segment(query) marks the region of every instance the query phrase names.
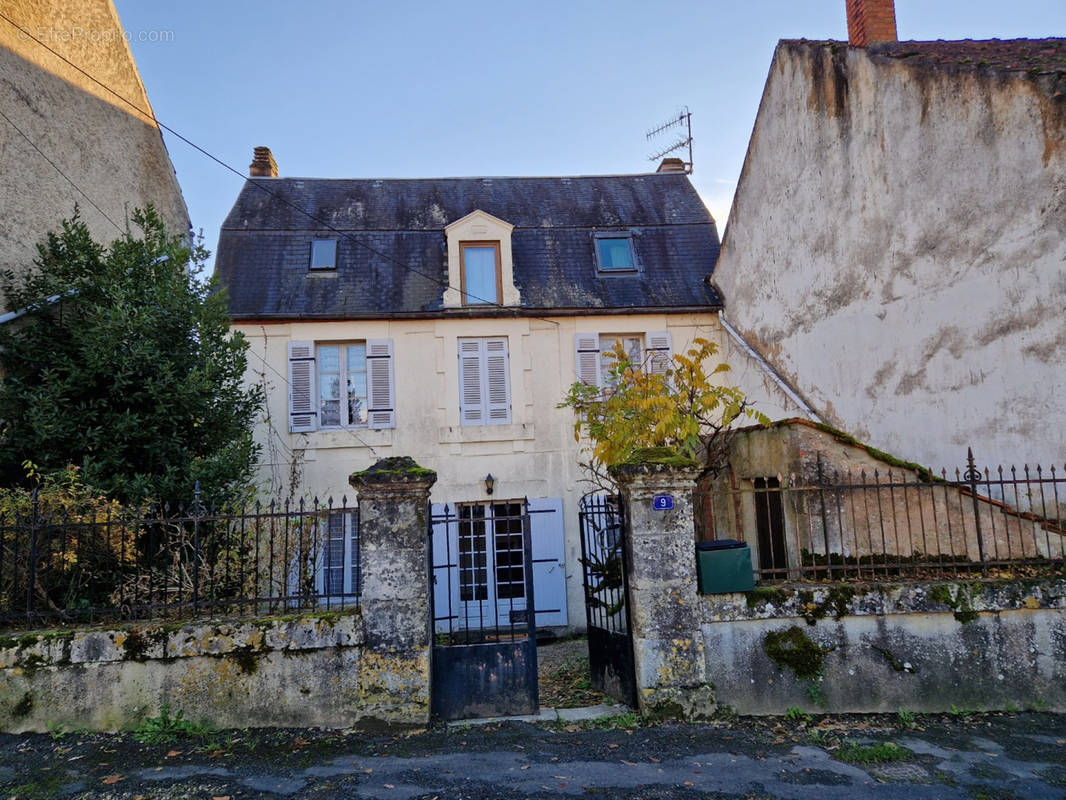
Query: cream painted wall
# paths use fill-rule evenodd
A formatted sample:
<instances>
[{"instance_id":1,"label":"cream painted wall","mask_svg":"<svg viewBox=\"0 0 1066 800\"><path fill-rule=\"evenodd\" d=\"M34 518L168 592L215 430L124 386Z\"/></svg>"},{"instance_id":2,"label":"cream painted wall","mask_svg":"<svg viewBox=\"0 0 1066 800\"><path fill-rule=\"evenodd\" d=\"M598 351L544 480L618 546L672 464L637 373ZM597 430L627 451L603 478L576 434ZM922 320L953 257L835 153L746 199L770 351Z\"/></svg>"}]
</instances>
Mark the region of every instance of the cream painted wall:
<instances>
[{"instance_id":1,"label":"cream painted wall","mask_svg":"<svg viewBox=\"0 0 1066 800\"><path fill-rule=\"evenodd\" d=\"M578 503L589 489L578 467L579 447L573 436L574 415L569 410L555 408L575 378L575 333L644 333L670 330L675 353L698 335L719 342L726 353L724 334L714 313L674 315L659 314L546 318L452 319L291 323L235 326L251 341L250 380L266 382L269 422L259 425L259 438L263 443L262 494L283 497L290 491L289 471L295 454L300 467L296 496L356 500L347 475L387 456L409 456L439 474L431 496L435 503L488 500L482 479L491 472L497 480L493 498L556 497L563 499L569 616L572 627L583 628L585 622L579 562ZM383 430L353 429L290 434L288 429L286 344L291 340L340 341L374 338L393 339L396 394L396 428ZM460 426L457 338L471 336L508 338L512 412L511 425ZM761 385L761 379L752 381L752 393L760 408L773 417L795 414L795 409ZM723 377L729 382L740 373L759 375L743 364Z\"/></svg>"},{"instance_id":2,"label":"cream painted wall","mask_svg":"<svg viewBox=\"0 0 1066 800\"><path fill-rule=\"evenodd\" d=\"M1055 96L1057 76L912 66L906 59L878 59L862 49L784 42L775 54L714 278L725 297L725 316L801 393L824 420L887 452L936 467L960 464L970 444L982 463L1062 463L1066 458L1066 395L1063 391L1066 338L1066 109Z\"/></svg>"},{"instance_id":3,"label":"cream painted wall","mask_svg":"<svg viewBox=\"0 0 1066 800\"><path fill-rule=\"evenodd\" d=\"M29 267L37 254L36 245L74 213L75 203L96 240L108 243L120 235L130 211L152 202L173 233L188 234L189 218L161 133L149 115L134 110L42 46L46 45L104 83L141 110L150 113L150 106L111 0L12 0L4 3L5 13L23 26L22 31L0 22L0 106L13 123L65 174L66 179L9 124L0 125L0 148L4 161L4 179L0 184L0 268L21 271ZM103 212L98 211L78 190L83 190Z\"/></svg>"}]
</instances>

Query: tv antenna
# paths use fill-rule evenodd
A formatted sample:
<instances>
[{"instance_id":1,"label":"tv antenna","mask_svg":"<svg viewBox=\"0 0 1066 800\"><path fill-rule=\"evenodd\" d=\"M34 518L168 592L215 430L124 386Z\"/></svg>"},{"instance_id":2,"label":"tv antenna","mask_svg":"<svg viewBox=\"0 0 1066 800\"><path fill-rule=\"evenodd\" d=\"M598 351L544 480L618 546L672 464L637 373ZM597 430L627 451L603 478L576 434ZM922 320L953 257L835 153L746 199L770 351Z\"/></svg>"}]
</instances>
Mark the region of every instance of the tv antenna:
<instances>
[{"instance_id":1,"label":"tv antenna","mask_svg":"<svg viewBox=\"0 0 1066 800\"><path fill-rule=\"evenodd\" d=\"M691 174L693 170L692 141L691 124L691 113L687 106L683 106L677 116L650 130L646 134L646 140L650 140L654 137L677 126L684 126L685 135L666 148L648 157L649 161L656 161L670 153L687 148L688 160L683 162L685 174Z\"/></svg>"}]
</instances>

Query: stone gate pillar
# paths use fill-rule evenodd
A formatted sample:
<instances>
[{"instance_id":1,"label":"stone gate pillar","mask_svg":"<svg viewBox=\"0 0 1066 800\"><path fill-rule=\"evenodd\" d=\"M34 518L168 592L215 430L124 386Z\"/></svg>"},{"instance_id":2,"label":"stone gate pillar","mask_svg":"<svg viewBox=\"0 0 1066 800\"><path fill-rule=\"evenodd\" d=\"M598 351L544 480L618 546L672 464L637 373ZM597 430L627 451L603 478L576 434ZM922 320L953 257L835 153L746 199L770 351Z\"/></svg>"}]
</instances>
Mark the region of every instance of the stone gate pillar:
<instances>
[{"instance_id":1,"label":"stone gate pillar","mask_svg":"<svg viewBox=\"0 0 1066 800\"><path fill-rule=\"evenodd\" d=\"M428 501L430 488L436 481L436 472L418 466L411 458L402 457L382 459L366 470L351 474L350 481L358 496L362 585L361 606L366 640L359 664L359 697L363 715L392 723L426 724L430 711L430 652L431 642L430 569L428 561Z\"/></svg>"},{"instance_id":2,"label":"stone gate pillar","mask_svg":"<svg viewBox=\"0 0 1066 800\"><path fill-rule=\"evenodd\" d=\"M628 557L629 602L639 710L643 713L693 719L708 718L715 710L713 687L706 682L704 648L698 611L693 494L700 469L697 462L681 457L664 447L637 451L629 462L610 468L610 473L619 486L628 523L625 534ZM655 496L662 496L659 504L654 503Z\"/></svg>"}]
</instances>

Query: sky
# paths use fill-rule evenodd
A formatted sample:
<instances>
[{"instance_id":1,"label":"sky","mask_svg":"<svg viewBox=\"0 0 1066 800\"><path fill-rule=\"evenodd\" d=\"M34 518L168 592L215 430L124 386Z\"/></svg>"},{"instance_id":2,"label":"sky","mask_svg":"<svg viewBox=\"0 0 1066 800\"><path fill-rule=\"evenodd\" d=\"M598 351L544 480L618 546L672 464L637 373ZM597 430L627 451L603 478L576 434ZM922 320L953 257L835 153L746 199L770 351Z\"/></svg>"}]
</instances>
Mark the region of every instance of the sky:
<instances>
[{"instance_id":1,"label":"sky","mask_svg":"<svg viewBox=\"0 0 1066 800\"><path fill-rule=\"evenodd\" d=\"M658 163L647 158L678 140L678 127L648 141L645 132L689 109L692 114L694 185L723 232L774 49L778 39L846 39L845 0L713 0L651 3L639 0L496 2L282 2L278 0L185 0L181 3L114 0L157 119L246 176L254 145L271 147L282 177L356 178L626 174L654 171ZM1066 0L896 0L899 39L944 39L1066 36ZM218 230L241 188L242 179L171 135L164 135L195 229L211 251L217 246Z\"/></svg>"}]
</instances>

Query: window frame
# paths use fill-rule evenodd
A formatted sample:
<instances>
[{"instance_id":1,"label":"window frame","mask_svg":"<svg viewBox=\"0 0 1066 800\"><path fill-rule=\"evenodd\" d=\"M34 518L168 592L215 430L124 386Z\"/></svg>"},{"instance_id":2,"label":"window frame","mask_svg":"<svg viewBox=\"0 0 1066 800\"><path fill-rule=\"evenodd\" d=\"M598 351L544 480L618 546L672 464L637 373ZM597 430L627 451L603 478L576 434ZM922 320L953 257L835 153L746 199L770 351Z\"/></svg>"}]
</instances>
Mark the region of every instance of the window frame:
<instances>
[{"instance_id":1,"label":"window frame","mask_svg":"<svg viewBox=\"0 0 1066 800\"><path fill-rule=\"evenodd\" d=\"M497 240L465 240L458 243L459 249L460 294L463 306L481 306L502 305L502 275L501 242ZM467 288L466 250L472 248L487 248L491 246L494 250L495 266L495 300L478 300L471 302L468 295Z\"/></svg>"},{"instance_id":2,"label":"window frame","mask_svg":"<svg viewBox=\"0 0 1066 800\"><path fill-rule=\"evenodd\" d=\"M370 401L370 386L367 339L361 340L329 341L315 341L315 355L317 367L316 402L320 430L332 430L361 429L369 427ZM340 407L342 422L337 425L328 425L323 423L321 388L321 381L324 371L321 366L321 352L323 347L335 347L339 348L338 361L338 376L341 390ZM365 393L363 400L367 420L363 422L342 421L348 416L347 385L348 369L347 348L361 344L364 349L364 365L363 369Z\"/></svg>"},{"instance_id":3,"label":"window frame","mask_svg":"<svg viewBox=\"0 0 1066 800\"><path fill-rule=\"evenodd\" d=\"M603 275L630 275L640 272L640 267L634 244L634 238L631 231L598 231L593 234L592 241L597 273ZM631 266L621 267L604 266L601 258L600 241L611 239L625 239L628 243Z\"/></svg>"},{"instance_id":4,"label":"window frame","mask_svg":"<svg viewBox=\"0 0 1066 800\"><path fill-rule=\"evenodd\" d=\"M338 255L338 239L334 238L313 238L310 243L309 264L308 269L314 271L328 271L337 269ZM332 258L330 265L316 265L315 260L316 246L325 243L332 243Z\"/></svg>"}]
</instances>

